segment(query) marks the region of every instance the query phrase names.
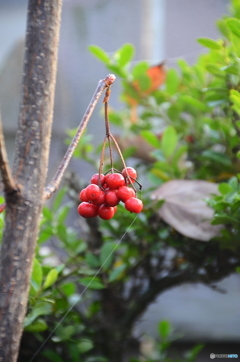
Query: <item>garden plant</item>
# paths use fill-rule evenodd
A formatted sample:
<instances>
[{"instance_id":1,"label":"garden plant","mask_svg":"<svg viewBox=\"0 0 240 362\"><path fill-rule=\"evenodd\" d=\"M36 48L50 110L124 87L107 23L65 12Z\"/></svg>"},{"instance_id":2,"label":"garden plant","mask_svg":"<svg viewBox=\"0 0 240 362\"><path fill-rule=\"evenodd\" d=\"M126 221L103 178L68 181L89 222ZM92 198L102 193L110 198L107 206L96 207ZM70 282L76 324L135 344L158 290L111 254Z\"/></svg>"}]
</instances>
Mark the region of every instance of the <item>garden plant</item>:
<instances>
[{"instance_id":1,"label":"garden plant","mask_svg":"<svg viewBox=\"0 0 240 362\"><path fill-rule=\"evenodd\" d=\"M240 233L239 218L240 196L240 5L237 0L231 0L231 14L216 22L222 37L218 40L202 38L197 40L206 50L192 66L179 59L177 69L168 69L162 64L151 67L146 61L132 65L135 47L126 43L110 57L103 49L93 45L88 50L121 80L121 111L110 108L110 87L113 92L115 76L111 74L99 82L78 129L68 131L68 149L52 181L45 187L48 160L54 92L61 7L61 1L29 0L29 5L22 94L13 171L8 167L2 130L0 137L0 165L5 195L1 207L1 222L4 226L1 255L1 323L0 361L109 362L162 362L194 361L204 345L198 344L183 356L171 356L171 345L177 336L164 316L159 316L158 331L159 338L148 353L143 348L144 336L136 335L136 325L149 305L163 292L185 283L203 283L217 291L216 283L225 277L240 271ZM106 132L97 148L92 145L89 134L84 131L96 104L103 93ZM90 162L96 171L87 184L83 176L66 170L72 156ZM200 221L198 227L191 231L196 218ZM196 207L192 201L201 203L201 210ZM44 204L50 197L52 202Z\"/></svg>"}]
</instances>

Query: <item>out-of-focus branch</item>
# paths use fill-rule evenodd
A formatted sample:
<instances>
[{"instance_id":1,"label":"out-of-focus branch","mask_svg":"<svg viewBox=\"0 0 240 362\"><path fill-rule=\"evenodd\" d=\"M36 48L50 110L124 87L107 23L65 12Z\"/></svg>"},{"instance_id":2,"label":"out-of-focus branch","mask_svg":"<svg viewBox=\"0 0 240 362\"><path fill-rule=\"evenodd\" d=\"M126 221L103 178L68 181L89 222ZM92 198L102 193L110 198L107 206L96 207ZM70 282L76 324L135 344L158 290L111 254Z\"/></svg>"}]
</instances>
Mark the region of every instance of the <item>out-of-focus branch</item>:
<instances>
[{"instance_id":1,"label":"out-of-focus branch","mask_svg":"<svg viewBox=\"0 0 240 362\"><path fill-rule=\"evenodd\" d=\"M58 188L61 181L64 173L70 161L74 151L87 125L89 121L93 111L100 97L104 90L108 88L112 85L116 78L114 74L108 74L105 79L99 81L98 85L88 106L78 128L76 133L63 158L55 175L50 183L45 187L44 192L44 196L43 194L44 199L49 199L52 195Z\"/></svg>"}]
</instances>

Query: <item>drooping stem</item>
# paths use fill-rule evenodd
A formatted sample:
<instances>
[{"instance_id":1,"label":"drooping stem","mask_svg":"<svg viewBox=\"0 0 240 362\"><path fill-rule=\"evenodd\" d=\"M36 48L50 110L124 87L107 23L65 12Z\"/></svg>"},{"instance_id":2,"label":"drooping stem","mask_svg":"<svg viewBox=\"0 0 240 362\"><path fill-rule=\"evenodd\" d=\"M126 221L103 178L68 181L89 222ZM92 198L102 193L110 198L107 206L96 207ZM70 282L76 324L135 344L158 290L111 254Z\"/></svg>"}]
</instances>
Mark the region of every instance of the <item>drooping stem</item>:
<instances>
[{"instance_id":1,"label":"drooping stem","mask_svg":"<svg viewBox=\"0 0 240 362\"><path fill-rule=\"evenodd\" d=\"M74 151L89 121L93 111L101 95L106 88L108 89L111 84L115 81L115 75L110 74L104 79L99 81L98 85L88 106L75 135L65 154L55 175L50 183L45 187L44 192L44 199L49 199L52 195L58 188L64 173L70 161Z\"/></svg>"},{"instance_id":2,"label":"drooping stem","mask_svg":"<svg viewBox=\"0 0 240 362\"><path fill-rule=\"evenodd\" d=\"M17 187L14 181L11 170L9 166L6 149L5 146L5 142L3 133L1 115L0 118L0 168L2 176L2 180L5 194L8 194L13 193L17 191Z\"/></svg>"}]
</instances>

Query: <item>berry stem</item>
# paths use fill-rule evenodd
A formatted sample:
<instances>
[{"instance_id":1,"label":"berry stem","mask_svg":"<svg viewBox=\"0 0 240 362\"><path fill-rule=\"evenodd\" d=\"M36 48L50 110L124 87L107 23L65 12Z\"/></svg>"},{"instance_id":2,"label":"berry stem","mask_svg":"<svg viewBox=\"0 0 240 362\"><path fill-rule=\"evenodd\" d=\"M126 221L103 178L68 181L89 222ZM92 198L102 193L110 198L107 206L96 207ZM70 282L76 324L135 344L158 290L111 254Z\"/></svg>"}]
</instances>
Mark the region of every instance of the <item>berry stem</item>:
<instances>
[{"instance_id":1,"label":"berry stem","mask_svg":"<svg viewBox=\"0 0 240 362\"><path fill-rule=\"evenodd\" d=\"M99 81L98 85L88 106L78 128L76 133L63 158L55 175L50 183L45 187L44 192L44 196L43 194L44 199L49 199L52 195L58 188L64 173L70 161L74 151L89 121L93 111L100 97L105 89L109 90L109 88L115 80L115 75L110 74L104 79Z\"/></svg>"}]
</instances>

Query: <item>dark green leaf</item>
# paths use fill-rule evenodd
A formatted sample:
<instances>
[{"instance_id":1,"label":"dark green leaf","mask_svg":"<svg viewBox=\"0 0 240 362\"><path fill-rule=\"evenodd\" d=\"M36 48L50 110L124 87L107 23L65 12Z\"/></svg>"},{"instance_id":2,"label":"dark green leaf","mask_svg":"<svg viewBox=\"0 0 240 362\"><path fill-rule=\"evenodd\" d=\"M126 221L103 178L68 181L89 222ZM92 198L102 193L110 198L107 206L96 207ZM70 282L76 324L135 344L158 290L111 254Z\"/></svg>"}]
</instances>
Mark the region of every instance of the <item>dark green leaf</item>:
<instances>
[{"instance_id":1,"label":"dark green leaf","mask_svg":"<svg viewBox=\"0 0 240 362\"><path fill-rule=\"evenodd\" d=\"M121 277L122 273L123 273L127 266L126 264L123 264L119 266L118 267L113 269L109 274L109 282L112 282L116 280L120 277Z\"/></svg>"},{"instance_id":2,"label":"dark green leaf","mask_svg":"<svg viewBox=\"0 0 240 362\"><path fill-rule=\"evenodd\" d=\"M85 277L80 279L80 283L90 289L104 289L105 287L101 280L97 277Z\"/></svg>"},{"instance_id":3,"label":"dark green leaf","mask_svg":"<svg viewBox=\"0 0 240 362\"><path fill-rule=\"evenodd\" d=\"M100 263L103 269L106 270L109 268L112 263L113 259L113 250L115 249L116 245L114 242L105 242L102 247L100 253Z\"/></svg>"}]
</instances>

